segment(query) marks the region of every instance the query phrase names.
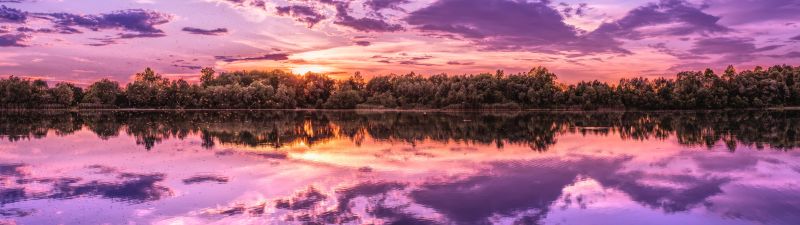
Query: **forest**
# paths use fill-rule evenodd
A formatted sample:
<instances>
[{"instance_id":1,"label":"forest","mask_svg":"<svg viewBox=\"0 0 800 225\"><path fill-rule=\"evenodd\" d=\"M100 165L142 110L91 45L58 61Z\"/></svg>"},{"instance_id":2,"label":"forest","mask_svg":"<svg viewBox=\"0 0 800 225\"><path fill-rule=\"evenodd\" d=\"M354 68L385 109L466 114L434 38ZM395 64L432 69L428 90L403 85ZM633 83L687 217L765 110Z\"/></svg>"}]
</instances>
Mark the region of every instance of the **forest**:
<instances>
[{"instance_id":1,"label":"forest","mask_svg":"<svg viewBox=\"0 0 800 225\"><path fill-rule=\"evenodd\" d=\"M444 74L425 76L413 73L402 75L382 75L366 80L358 72L345 79L335 79L323 74L308 73L304 75L297 75L279 70L267 71L238 71L217 73L211 68L202 68L199 83L191 83L183 79L170 80L148 68L135 75L135 79L126 85L106 79L99 80L84 88L68 82L58 83L51 87L46 81L27 79L15 76L0 79L0 109L45 108L49 109L70 108L92 109L98 108L197 109L464 109L642 109L648 110L669 109L713 109L800 106L800 67L777 65L765 69L761 67L737 72L731 65L720 75L711 70L679 72L675 78L624 78L615 83L596 81L585 81L569 84L559 82L556 75L543 67L535 67L526 73L506 74L500 69L495 74L449 75Z\"/></svg>"}]
</instances>

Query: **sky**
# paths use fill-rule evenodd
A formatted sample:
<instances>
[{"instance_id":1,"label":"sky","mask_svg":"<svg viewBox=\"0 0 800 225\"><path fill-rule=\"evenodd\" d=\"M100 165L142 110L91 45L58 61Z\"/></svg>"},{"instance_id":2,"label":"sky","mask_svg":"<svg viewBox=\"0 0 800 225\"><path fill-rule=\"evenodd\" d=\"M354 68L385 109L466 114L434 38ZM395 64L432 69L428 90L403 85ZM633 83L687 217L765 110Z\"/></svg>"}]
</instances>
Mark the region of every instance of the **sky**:
<instances>
[{"instance_id":1,"label":"sky","mask_svg":"<svg viewBox=\"0 0 800 225\"><path fill-rule=\"evenodd\" d=\"M218 71L282 69L300 74L308 72L324 73L336 77L348 76L358 71L367 78L378 75L414 73L427 75L444 73L452 75L504 71L508 73L527 72L530 68L541 65L556 73L562 83L586 80L614 81L624 77L669 77L680 71L710 68L721 70L729 64L741 69L800 62L800 0L661 0L645 1L623 0L247 0L0 0L0 76L11 75L43 79L51 83L67 81L85 85L104 77L127 84L135 74L148 66L168 77L197 81L201 67L212 67Z\"/></svg>"}]
</instances>

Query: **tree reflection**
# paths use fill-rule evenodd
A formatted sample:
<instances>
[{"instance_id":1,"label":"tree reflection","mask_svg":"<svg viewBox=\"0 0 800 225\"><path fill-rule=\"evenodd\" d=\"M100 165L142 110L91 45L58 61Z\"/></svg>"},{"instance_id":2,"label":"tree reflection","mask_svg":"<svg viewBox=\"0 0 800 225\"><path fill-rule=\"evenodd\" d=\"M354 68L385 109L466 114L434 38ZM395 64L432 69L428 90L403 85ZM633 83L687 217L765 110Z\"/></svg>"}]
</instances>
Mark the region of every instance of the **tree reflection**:
<instances>
[{"instance_id":1,"label":"tree reflection","mask_svg":"<svg viewBox=\"0 0 800 225\"><path fill-rule=\"evenodd\" d=\"M381 141L401 141L413 144L426 140L446 143L456 142L497 145L500 149L506 144L518 144L530 146L531 150L544 151L557 142L559 135L569 134L596 135L616 135L625 140L638 140L663 139L674 136L681 145L712 147L718 143L723 143L733 152L739 145L752 146L761 149L767 146L777 149L791 149L800 146L800 111L693 111L671 112L502 112L498 113L476 112L364 112L342 111L203 111L169 112L164 111L68 112L39 111L35 112L5 112L0 115L0 136L10 141L44 137L49 134L60 135L70 135L85 127L104 140L117 136L122 132L136 138L136 143L149 149L166 139L182 139L192 135L201 136L204 147L210 148L218 144L230 144L250 146L266 146L276 148L301 143L311 146L336 139L347 139L358 145L368 137Z\"/></svg>"}]
</instances>

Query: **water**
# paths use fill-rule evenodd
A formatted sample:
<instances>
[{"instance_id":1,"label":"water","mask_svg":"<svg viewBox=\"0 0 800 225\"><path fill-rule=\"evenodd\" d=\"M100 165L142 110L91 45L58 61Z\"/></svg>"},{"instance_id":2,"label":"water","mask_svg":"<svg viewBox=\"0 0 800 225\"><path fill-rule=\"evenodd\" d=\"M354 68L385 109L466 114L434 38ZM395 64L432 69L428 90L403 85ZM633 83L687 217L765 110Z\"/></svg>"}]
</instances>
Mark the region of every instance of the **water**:
<instances>
[{"instance_id":1,"label":"water","mask_svg":"<svg viewBox=\"0 0 800 225\"><path fill-rule=\"evenodd\" d=\"M547 112L512 113L350 112L283 111L198 112L1 112L0 122L0 224L350 224L796 224L800 221L800 111L660 112L557 113Z\"/></svg>"}]
</instances>

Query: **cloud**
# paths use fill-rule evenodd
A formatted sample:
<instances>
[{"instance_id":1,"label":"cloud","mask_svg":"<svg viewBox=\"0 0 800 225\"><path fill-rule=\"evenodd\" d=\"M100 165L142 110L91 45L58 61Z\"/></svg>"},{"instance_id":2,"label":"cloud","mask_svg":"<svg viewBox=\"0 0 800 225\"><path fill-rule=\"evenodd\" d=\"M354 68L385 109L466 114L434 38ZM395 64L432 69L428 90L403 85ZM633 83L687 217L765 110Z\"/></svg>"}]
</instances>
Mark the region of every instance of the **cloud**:
<instances>
[{"instance_id":1,"label":"cloud","mask_svg":"<svg viewBox=\"0 0 800 225\"><path fill-rule=\"evenodd\" d=\"M351 16L347 15L341 15L338 20L333 23L336 24L352 28L358 31L367 32L391 32L404 30L402 26L398 24L391 24L385 21L377 19L369 18L355 18Z\"/></svg>"},{"instance_id":2,"label":"cloud","mask_svg":"<svg viewBox=\"0 0 800 225\"><path fill-rule=\"evenodd\" d=\"M94 196L128 202L139 203L158 200L173 193L170 189L159 184L165 179L165 174L144 174L120 172L115 169L107 170L98 170L98 167L89 167L88 169L96 170L99 174L103 174L117 178L113 181L89 180L85 182L82 178L66 177L34 177L24 171L29 165L15 164L0 164L0 179L12 179L22 187L16 188L9 188L0 190L0 203L10 203L28 200L45 199L70 199L78 197ZM30 185L41 187L51 186L49 190L41 191L30 191Z\"/></svg>"},{"instance_id":3,"label":"cloud","mask_svg":"<svg viewBox=\"0 0 800 225\"><path fill-rule=\"evenodd\" d=\"M306 23L309 28L328 18L314 6L322 5L335 8L335 18L332 23L342 26L348 27L361 32L392 32L405 30L400 24L394 24L386 21L379 14L372 16L377 18L368 17L356 18L350 14L350 5L351 1L325 0L304 0L299 2L305 3L305 5L298 4L286 6L279 6L275 7L275 13L279 16L289 16L300 22ZM269 12L264 1L260 0L215 0L218 2L224 2L237 8L254 9L260 12ZM378 7L384 3L376 3Z\"/></svg>"},{"instance_id":4,"label":"cloud","mask_svg":"<svg viewBox=\"0 0 800 225\"><path fill-rule=\"evenodd\" d=\"M686 55L695 55L696 57L719 56L719 58L712 63L719 65L727 65L748 62L753 60L760 56L765 56L759 53L777 49L784 45L770 45L761 47L757 47L754 39L737 37L714 37L701 39L694 42L692 47L685 53L676 53L675 56ZM710 63L693 62L689 62L672 66L670 70L691 69L706 66Z\"/></svg>"},{"instance_id":5,"label":"cloud","mask_svg":"<svg viewBox=\"0 0 800 225\"><path fill-rule=\"evenodd\" d=\"M468 62L452 61L448 61L447 64L450 65L473 65L476 63L472 62Z\"/></svg>"},{"instance_id":6,"label":"cloud","mask_svg":"<svg viewBox=\"0 0 800 225\"><path fill-rule=\"evenodd\" d=\"M523 45L534 45L538 46L552 44L565 38L574 39L578 33L575 28L564 23L561 15L547 4L540 2L529 2L498 0L439 0L429 6L413 12L405 19L409 24L417 26L417 29L427 32L439 32L459 35L465 38L476 40L481 44L489 48L502 49L514 48Z\"/></svg>"},{"instance_id":7,"label":"cloud","mask_svg":"<svg viewBox=\"0 0 800 225\"><path fill-rule=\"evenodd\" d=\"M31 36L26 34L20 33L16 33L18 34L8 34L0 35L0 47L25 47L29 46L25 43L30 37Z\"/></svg>"},{"instance_id":8,"label":"cloud","mask_svg":"<svg viewBox=\"0 0 800 225\"><path fill-rule=\"evenodd\" d=\"M541 219L550 212L554 202L562 195L564 187L574 182L576 177L580 174L584 174L590 177L595 174L611 176L622 167L622 163L628 160L623 158L611 159L591 159L587 158L570 163L566 166L559 164L558 160L544 159L533 162L500 162L490 163L492 174L477 174L473 176L441 182L432 182L422 185L411 192L409 196L417 203L435 210L458 224L489 224L492 215L513 215L519 212L534 212L524 216L523 221L516 221L515 224L539 224Z\"/></svg>"},{"instance_id":9,"label":"cloud","mask_svg":"<svg viewBox=\"0 0 800 225\"><path fill-rule=\"evenodd\" d=\"M372 18L366 17L360 18L356 18L350 15L348 11L349 9L349 4L345 2L335 2L336 12L336 19L333 24L335 24L347 27L363 32L392 32L404 30L404 29L401 25L389 23L381 19ZM321 0L324 1L332 1L330 0Z\"/></svg>"},{"instance_id":10,"label":"cloud","mask_svg":"<svg viewBox=\"0 0 800 225\"><path fill-rule=\"evenodd\" d=\"M398 24L393 24L386 21L382 18L373 18L367 17L357 18L350 15L349 1L323 0L316 0L321 4L333 6L336 12L336 18L333 23L342 26L348 27L361 32L392 32L404 30L402 26Z\"/></svg>"},{"instance_id":11,"label":"cloud","mask_svg":"<svg viewBox=\"0 0 800 225\"><path fill-rule=\"evenodd\" d=\"M318 23L326 18L326 17L313 8L309 6L297 5L292 5L290 6L280 6L276 7L277 14L281 16L289 16L294 17L296 21L306 23L309 29Z\"/></svg>"},{"instance_id":12,"label":"cloud","mask_svg":"<svg viewBox=\"0 0 800 225\"><path fill-rule=\"evenodd\" d=\"M540 51L544 52L565 51L598 52L628 52L617 47L618 44L604 36L605 40L591 40L579 37L579 30L572 26L565 23L560 13L545 2L531 2L500 0L439 0L426 7L410 13L405 19L407 23L414 26L421 31L447 37L460 37L471 41L485 50L496 51ZM592 44L585 43L590 40Z\"/></svg>"},{"instance_id":13,"label":"cloud","mask_svg":"<svg viewBox=\"0 0 800 225\"><path fill-rule=\"evenodd\" d=\"M119 40L125 39L144 38L155 38L164 37L167 35L163 33L119 33L114 36L108 36L100 38L89 38L92 40L98 41L98 42L86 44L88 46L94 46L96 47L124 43Z\"/></svg>"},{"instance_id":14,"label":"cloud","mask_svg":"<svg viewBox=\"0 0 800 225\"><path fill-rule=\"evenodd\" d=\"M695 6L683 0L663 0L658 3L653 3L642 6L630 11L627 15L622 18L611 23L604 23L598 29L593 32L618 37L636 40L648 37L659 36L665 36L686 35L694 33L727 33L730 29L718 24L720 17L710 15L702 11L702 8ZM659 26L657 25L669 25L662 27L648 30L647 32L636 30L640 28Z\"/></svg>"},{"instance_id":15,"label":"cloud","mask_svg":"<svg viewBox=\"0 0 800 225\"><path fill-rule=\"evenodd\" d=\"M409 3L412 1L408 0L367 0L362 4L366 7L374 11L378 11L386 9L390 9L400 11L406 11L400 7L400 5Z\"/></svg>"},{"instance_id":16,"label":"cloud","mask_svg":"<svg viewBox=\"0 0 800 225\"><path fill-rule=\"evenodd\" d=\"M17 208L9 208L5 209L0 209L0 216L5 217L25 217L33 214L38 211L34 209L26 209L28 210Z\"/></svg>"},{"instance_id":17,"label":"cloud","mask_svg":"<svg viewBox=\"0 0 800 225\"><path fill-rule=\"evenodd\" d=\"M118 33L118 38L123 39L142 38L154 38L163 37L167 35L163 33L120 33L119 35Z\"/></svg>"},{"instance_id":18,"label":"cloud","mask_svg":"<svg viewBox=\"0 0 800 225\"><path fill-rule=\"evenodd\" d=\"M569 4L564 2L562 2L557 5L561 8L560 11L562 15L568 18L585 16L586 12L586 11L590 10L590 8L587 3L580 3L575 6Z\"/></svg>"},{"instance_id":19,"label":"cloud","mask_svg":"<svg viewBox=\"0 0 800 225\"><path fill-rule=\"evenodd\" d=\"M181 30L183 31L194 34L203 35L220 35L227 34L228 32L228 28L205 29L190 27L185 27Z\"/></svg>"},{"instance_id":20,"label":"cloud","mask_svg":"<svg viewBox=\"0 0 800 225\"><path fill-rule=\"evenodd\" d=\"M172 64L173 67L186 69L193 70L199 70L203 68L202 66L194 65L186 65Z\"/></svg>"},{"instance_id":21,"label":"cloud","mask_svg":"<svg viewBox=\"0 0 800 225\"><path fill-rule=\"evenodd\" d=\"M367 46L371 45L371 42L367 41L356 41L354 42L356 45L363 46Z\"/></svg>"},{"instance_id":22,"label":"cloud","mask_svg":"<svg viewBox=\"0 0 800 225\"><path fill-rule=\"evenodd\" d=\"M82 15L67 13L54 13L38 14L52 21L58 27L62 27L71 28L75 26L84 28L95 31L106 29L117 29L130 32L134 32L142 34L160 34L164 32L154 26L165 24L169 22L173 19L171 15L143 9L128 9L130 10L116 11L108 14L90 15Z\"/></svg>"},{"instance_id":23,"label":"cloud","mask_svg":"<svg viewBox=\"0 0 800 225\"><path fill-rule=\"evenodd\" d=\"M721 15L726 24L736 25L769 21L795 21L800 18L799 10L800 12L800 2L793 0L766 0L752 1L730 0L713 0L708 3L718 9L718 11L722 11Z\"/></svg>"},{"instance_id":24,"label":"cloud","mask_svg":"<svg viewBox=\"0 0 800 225\"><path fill-rule=\"evenodd\" d=\"M181 180L185 184L192 184L209 182L222 183L227 183L230 179L227 177L215 175L197 175Z\"/></svg>"},{"instance_id":25,"label":"cloud","mask_svg":"<svg viewBox=\"0 0 800 225\"><path fill-rule=\"evenodd\" d=\"M27 19L27 13L24 12L20 10L12 8L9 8L4 5L0 5L0 23L24 23Z\"/></svg>"},{"instance_id":26,"label":"cloud","mask_svg":"<svg viewBox=\"0 0 800 225\"><path fill-rule=\"evenodd\" d=\"M27 174L24 169L26 166L26 164L16 163L12 163L14 164L0 164L0 176L23 176Z\"/></svg>"},{"instance_id":27,"label":"cloud","mask_svg":"<svg viewBox=\"0 0 800 225\"><path fill-rule=\"evenodd\" d=\"M220 0L218 1L225 2L226 2L236 6L243 7L252 7L262 9L266 9L266 2L262 0Z\"/></svg>"},{"instance_id":28,"label":"cloud","mask_svg":"<svg viewBox=\"0 0 800 225\"><path fill-rule=\"evenodd\" d=\"M250 57L243 57L221 56L215 56L216 59L221 60L226 62L247 61L268 60L278 61L287 60L289 55L286 53L274 53L270 54L266 54L262 56Z\"/></svg>"},{"instance_id":29,"label":"cloud","mask_svg":"<svg viewBox=\"0 0 800 225\"><path fill-rule=\"evenodd\" d=\"M410 13L404 20L420 31L444 37L463 38L470 41L488 51L529 51L555 53L572 51L571 55L580 55L600 53L631 54L629 50L622 48L622 40L634 40L651 37L683 35L695 33L727 33L729 29L716 23L720 18L702 12L702 7L693 5L682 0L664 0L633 9L621 19L603 24L594 31L588 32L565 23L562 14L570 16L577 13L583 14L589 5L579 5L577 9L573 7L562 8L561 12L553 7L549 1L538 1L534 2L502 0L439 0L428 6Z\"/></svg>"},{"instance_id":30,"label":"cloud","mask_svg":"<svg viewBox=\"0 0 800 225\"><path fill-rule=\"evenodd\" d=\"M93 31L110 30L118 30L123 31L114 37L96 38L100 43L87 44L93 46L101 46L118 43L117 39L147 38L163 37L167 35L160 29L156 28L156 26L167 23L172 19L171 15L143 9L132 9L112 12L112 13L93 15L76 14L60 12L56 13L38 13L26 12L16 9L9 8L5 6L0 6L0 22L24 24L15 28L20 33L15 35L4 35L0 41L0 47L18 46L16 47L27 46L21 43L30 38L32 33L44 33L77 34L83 32L76 28L85 28ZM32 28L24 25L31 19L29 18L34 18L47 21L51 27L39 28Z\"/></svg>"},{"instance_id":31,"label":"cloud","mask_svg":"<svg viewBox=\"0 0 800 225\"><path fill-rule=\"evenodd\" d=\"M411 2L410 0L368 0L363 3L364 8L371 10L370 14L380 18L385 18L381 11L388 9L394 10L402 12L406 12L406 10L400 7L400 5L407 4Z\"/></svg>"},{"instance_id":32,"label":"cloud","mask_svg":"<svg viewBox=\"0 0 800 225\"><path fill-rule=\"evenodd\" d=\"M791 39L791 40L796 41L800 41L800 35L796 36L792 38Z\"/></svg>"},{"instance_id":33,"label":"cloud","mask_svg":"<svg viewBox=\"0 0 800 225\"><path fill-rule=\"evenodd\" d=\"M309 209L315 206L319 202L324 200L329 197L312 187L310 187L306 190L301 192L296 193L294 197L286 199L280 199L276 200L276 208L281 209L294 210L305 209Z\"/></svg>"},{"instance_id":34,"label":"cloud","mask_svg":"<svg viewBox=\"0 0 800 225\"><path fill-rule=\"evenodd\" d=\"M28 27L18 27L17 26L16 31L24 33L55 33L60 31L56 30L49 28L40 28L36 29Z\"/></svg>"},{"instance_id":35,"label":"cloud","mask_svg":"<svg viewBox=\"0 0 800 225\"><path fill-rule=\"evenodd\" d=\"M752 60L756 57L755 53L772 50L782 47L782 45L771 45L759 48L754 44L754 40L749 38L717 37L713 38L702 39L695 42L693 48L688 51L691 53L705 55L723 55L721 62L728 63L737 63L746 62Z\"/></svg>"},{"instance_id":36,"label":"cloud","mask_svg":"<svg viewBox=\"0 0 800 225\"><path fill-rule=\"evenodd\" d=\"M708 57L701 55L693 54L686 52L677 51L667 46L666 43L658 43L656 44L649 45L649 46L657 50L658 52L673 56L676 58L681 59L690 59L694 60L701 59L708 59Z\"/></svg>"},{"instance_id":37,"label":"cloud","mask_svg":"<svg viewBox=\"0 0 800 225\"><path fill-rule=\"evenodd\" d=\"M784 54L776 55L770 55L770 57L777 58L783 58L787 59L792 58L800 58L800 52L796 51L792 51Z\"/></svg>"},{"instance_id":38,"label":"cloud","mask_svg":"<svg viewBox=\"0 0 800 225\"><path fill-rule=\"evenodd\" d=\"M408 65L429 66L433 66L436 64L421 62L427 60L434 58L428 55L418 56L409 56L405 53L402 53L397 56L389 56L375 55L370 58L376 59L376 62L384 63L388 64L395 63L402 65Z\"/></svg>"},{"instance_id":39,"label":"cloud","mask_svg":"<svg viewBox=\"0 0 800 225\"><path fill-rule=\"evenodd\" d=\"M761 48L757 48L753 42L755 40L748 38L722 37L714 37L716 38L701 39L694 43L694 47L690 51L691 53L700 54L744 54L763 51L772 50L781 46L779 45L773 45Z\"/></svg>"}]
</instances>

